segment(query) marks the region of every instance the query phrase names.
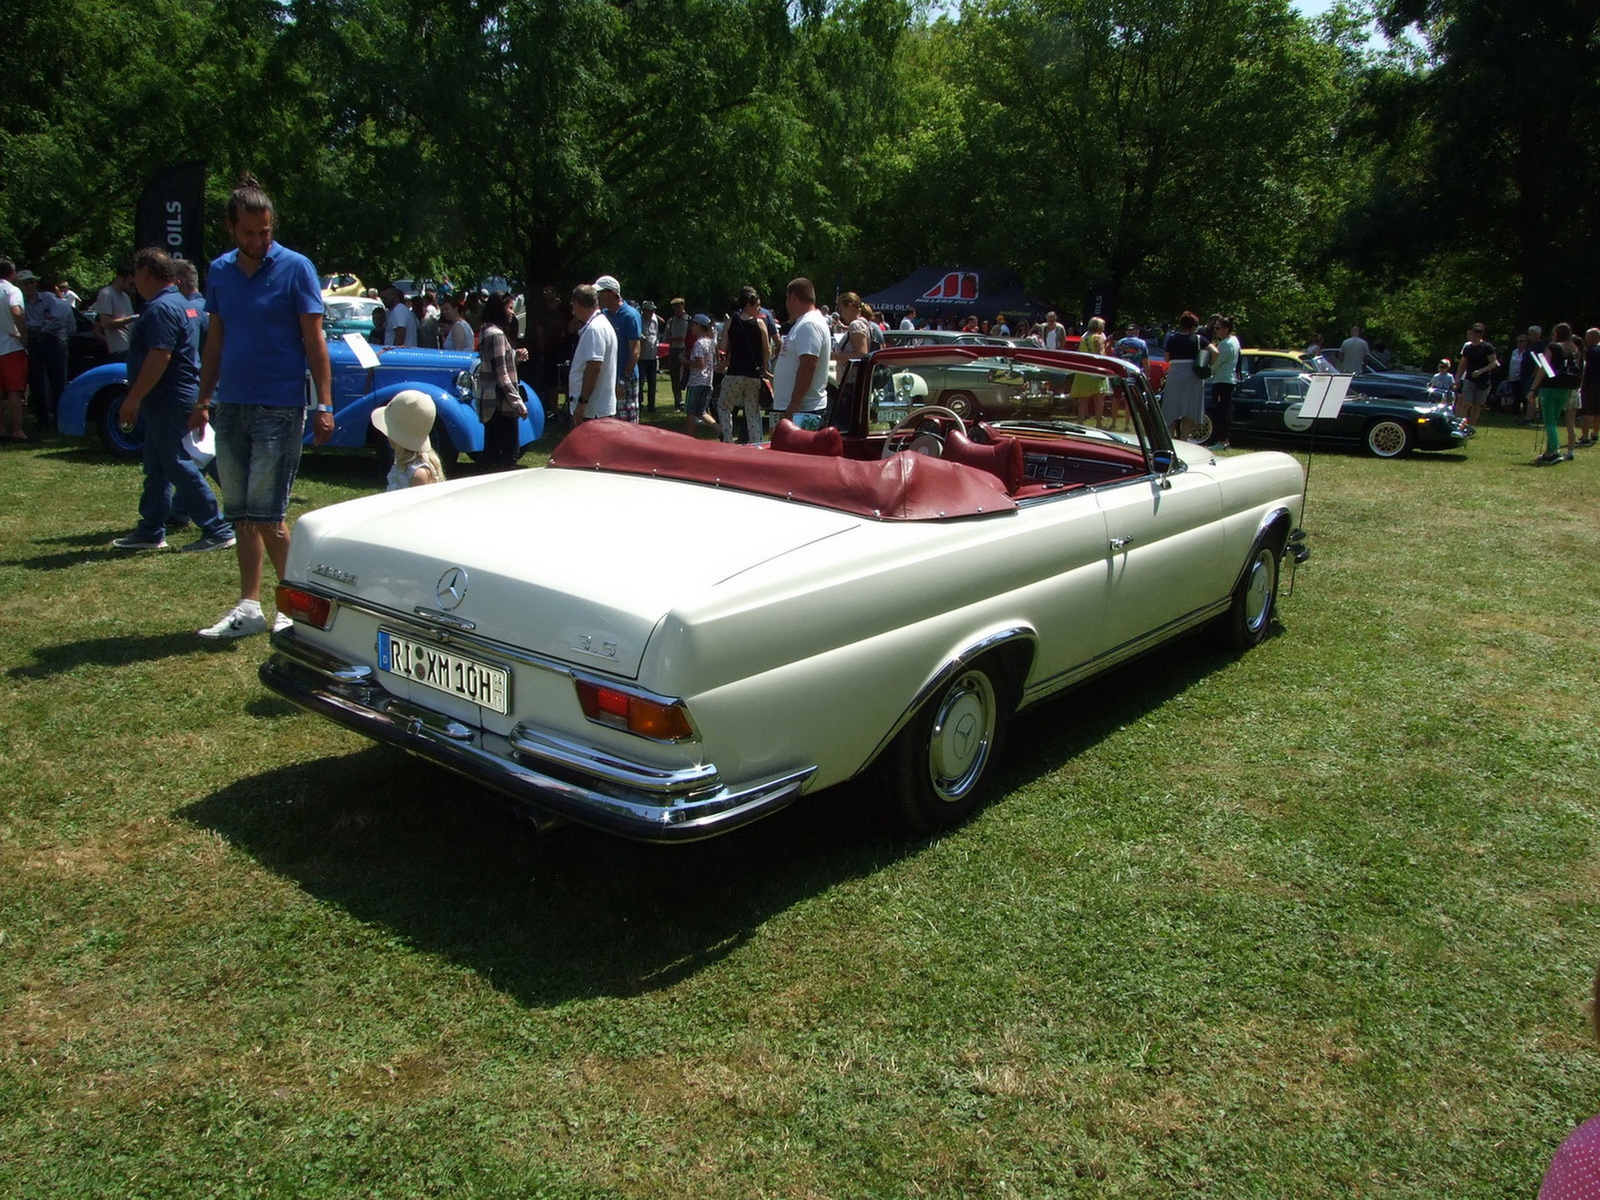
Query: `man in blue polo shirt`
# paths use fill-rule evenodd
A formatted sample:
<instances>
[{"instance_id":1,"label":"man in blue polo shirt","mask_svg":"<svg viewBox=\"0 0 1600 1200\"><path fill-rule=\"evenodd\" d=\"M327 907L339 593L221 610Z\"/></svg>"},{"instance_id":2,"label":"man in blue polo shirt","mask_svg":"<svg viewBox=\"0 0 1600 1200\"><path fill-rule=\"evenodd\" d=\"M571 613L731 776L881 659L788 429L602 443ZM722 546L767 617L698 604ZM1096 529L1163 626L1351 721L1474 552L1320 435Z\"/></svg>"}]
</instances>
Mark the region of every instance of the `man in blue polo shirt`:
<instances>
[{"instance_id":1,"label":"man in blue polo shirt","mask_svg":"<svg viewBox=\"0 0 1600 1200\"><path fill-rule=\"evenodd\" d=\"M315 391L313 442L322 445L333 433L330 362L322 328L323 307L317 270L308 258L273 242L274 207L253 176L245 175L229 197L226 222L237 247L210 264L205 301L211 324L203 349L199 401L189 427L203 430L214 394L221 393L215 421L218 472L226 517L235 525L241 582L239 603L218 622L199 634L208 639L231 639L266 631L268 627L260 602L264 558L270 558L281 582L285 571L290 537L286 520L289 497L299 463L307 412L306 379L308 368ZM285 629L291 621L279 612L271 628Z\"/></svg>"},{"instance_id":2,"label":"man in blue polo shirt","mask_svg":"<svg viewBox=\"0 0 1600 1200\"><path fill-rule=\"evenodd\" d=\"M642 325L639 311L620 297L620 284L614 276L604 274L594 284L599 301L617 336L618 350L616 396L617 402L615 415L622 420L637 423L639 419L639 385L638 368L642 339Z\"/></svg>"},{"instance_id":3,"label":"man in blue polo shirt","mask_svg":"<svg viewBox=\"0 0 1600 1200\"><path fill-rule=\"evenodd\" d=\"M177 264L165 251L153 248L140 251L134 261L133 280L146 305L131 329L128 358L129 389L118 416L124 430L131 430L142 412L145 420L144 481L139 506L139 523L131 534L113 540L115 548L131 550L165 550L165 531L173 510L173 492L187 517L200 526L201 536L183 550L204 551L235 545L234 529L221 513L213 493L182 444L199 393L201 333L200 313L176 288Z\"/></svg>"}]
</instances>

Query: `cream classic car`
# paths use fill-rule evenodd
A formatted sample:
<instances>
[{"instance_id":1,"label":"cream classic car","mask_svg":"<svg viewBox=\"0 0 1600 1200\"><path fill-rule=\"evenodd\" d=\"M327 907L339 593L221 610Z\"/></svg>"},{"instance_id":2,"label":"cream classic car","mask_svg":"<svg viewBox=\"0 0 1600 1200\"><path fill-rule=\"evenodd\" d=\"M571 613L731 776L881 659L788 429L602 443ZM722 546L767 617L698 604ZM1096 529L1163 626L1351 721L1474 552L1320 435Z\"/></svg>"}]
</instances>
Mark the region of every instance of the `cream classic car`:
<instances>
[{"instance_id":1,"label":"cream classic car","mask_svg":"<svg viewBox=\"0 0 1600 1200\"><path fill-rule=\"evenodd\" d=\"M816 433L781 422L768 445L726 445L604 419L578 426L541 470L484 476L354 500L307 514L297 526L278 607L294 618L260 672L267 686L309 710L515 797L538 819L571 820L637 839L686 841L731 829L831 785L870 772L909 829L934 830L958 823L980 802L1011 714L1209 621L1244 649L1269 632L1284 558L1303 558L1301 466L1271 451L1223 458L1167 438L1143 375L1116 359L1018 348L933 347L879 351ZM969 425L949 409L915 405L917 371L955 364L988 365L1011 388L1008 420ZM1073 373L1103 376L1131 402L1132 432L1098 431L1062 414Z\"/></svg>"}]
</instances>

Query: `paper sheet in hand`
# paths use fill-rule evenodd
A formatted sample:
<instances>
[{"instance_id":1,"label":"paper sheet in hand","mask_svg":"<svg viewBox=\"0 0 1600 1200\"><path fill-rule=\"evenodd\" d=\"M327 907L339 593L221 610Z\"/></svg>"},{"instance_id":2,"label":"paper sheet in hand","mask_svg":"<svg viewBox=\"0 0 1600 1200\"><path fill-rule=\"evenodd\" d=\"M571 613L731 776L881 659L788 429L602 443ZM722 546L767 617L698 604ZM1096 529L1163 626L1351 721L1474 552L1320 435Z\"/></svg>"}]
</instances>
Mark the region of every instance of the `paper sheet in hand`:
<instances>
[{"instance_id":1,"label":"paper sheet in hand","mask_svg":"<svg viewBox=\"0 0 1600 1200\"><path fill-rule=\"evenodd\" d=\"M343 335L343 339L355 354L360 366L369 370L375 368L379 365L378 357L364 336L358 332L348 332Z\"/></svg>"},{"instance_id":2,"label":"paper sheet in hand","mask_svg":"<svg viewBox=\"0 0 1600 1200\"><path fill-rule=\"evenodd\" d=\"M192 430L186 433L183 439L183 448L200 469L204 469L215 459L215 438L213 425L208 420L198 435Z\"/></svg>"},{"instance_id":3,"label":"paper sheet in hand","mask_svg":"<svg viewBox=\"0 0 1600 1200\"><path fill-rule=\"evenodd\" d=\"M1319 374L1310 375L1306 397L1301 406L1299 416L1304 420L1336 417L1341 409L1353 377L1345 374Z\"/></svg>"}]
</instances>

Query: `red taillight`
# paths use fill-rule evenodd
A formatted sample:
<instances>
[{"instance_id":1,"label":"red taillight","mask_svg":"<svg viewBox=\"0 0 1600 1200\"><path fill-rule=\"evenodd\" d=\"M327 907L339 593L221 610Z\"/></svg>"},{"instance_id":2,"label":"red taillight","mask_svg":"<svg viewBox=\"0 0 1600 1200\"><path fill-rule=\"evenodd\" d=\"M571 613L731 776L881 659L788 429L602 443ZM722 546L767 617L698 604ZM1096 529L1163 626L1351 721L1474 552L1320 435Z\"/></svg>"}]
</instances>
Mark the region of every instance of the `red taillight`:
<instances>
[{"instance_id":1,"label":"red taillight","mask_svg":"<svg viewBox=\"0 0 1600 1200\"><path fill-rule=\"evenodd\" d=\"M665 703L619 689L578 679L576 686L582 710L589 720L659 741L677 741L693 737L686 711L680 703Z\"/></svg>"},{"instance_id":2,"label":"red taillight","mask_svg":"<svg viewBox=\"0 0 1600 1200\"><path fill-rule=\"evenodd\" d=\"M332 601L291 585L281 584L276 589L277 610L296 621L308 624L320 629L327 629L331 623L332 611Z\"/></svg>"}]
</instances>

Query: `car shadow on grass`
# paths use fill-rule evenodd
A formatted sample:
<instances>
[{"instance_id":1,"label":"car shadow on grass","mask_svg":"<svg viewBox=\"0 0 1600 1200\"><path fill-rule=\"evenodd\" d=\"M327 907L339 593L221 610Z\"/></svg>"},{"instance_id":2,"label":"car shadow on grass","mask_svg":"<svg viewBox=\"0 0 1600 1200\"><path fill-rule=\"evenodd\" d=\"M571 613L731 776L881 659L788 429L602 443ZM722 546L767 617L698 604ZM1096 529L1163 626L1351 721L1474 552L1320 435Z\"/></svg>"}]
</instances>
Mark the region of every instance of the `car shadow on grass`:
<instances>
[{"instance_id":1,"label":"car shadow on grass","mask_svg":"<svg viewBox=\"0 0 1600 1200\"><path fill-rule=\"evenodd\" d=\"M850 880L867 876L926 848L932 839L909 837L891 828L873 775L811 795L760 822L707 841L667 847L639 844L574 826L533 834L508 802L465 780L376 744L339 757L289 765L247 777L179 811L179 816L218 835L313 896L343 909L362 922L394 932L417 948L463 965L528 1007L548 1007L575 999L632 996L670 987L734 952L772 916ZM1233 660L1188 638L1018 718L996 778L998 797L1023 787ZM945 836L981 836L970 827Z\"/></svg>"},{"instance_id":2,"label":"car shadow on grass","mask_svg":"<svg viewBox=\"0 0 1600 1200\"><path fill-rule=\"evenodd\" d=\"M505 800L389 747L373 746L344 756L288 766L243 779L179 811L182 818L216 833L318 899L338 906L363 922L394 931L420 950L458 962L529 1007L546 1007L581 998L637 995L672 986L736 950L773 914L842 882L877 870L921 845L885 833L861 784L830 789L746 828L709 841L676 846L641 845L572 825L535 835Z\"/></svg>"}]
</instances>

